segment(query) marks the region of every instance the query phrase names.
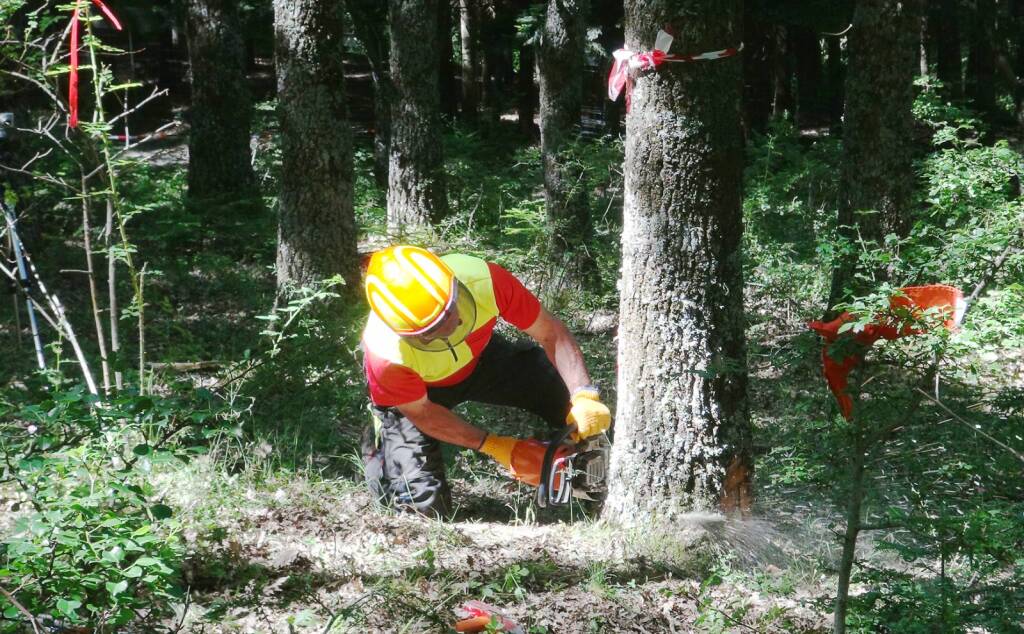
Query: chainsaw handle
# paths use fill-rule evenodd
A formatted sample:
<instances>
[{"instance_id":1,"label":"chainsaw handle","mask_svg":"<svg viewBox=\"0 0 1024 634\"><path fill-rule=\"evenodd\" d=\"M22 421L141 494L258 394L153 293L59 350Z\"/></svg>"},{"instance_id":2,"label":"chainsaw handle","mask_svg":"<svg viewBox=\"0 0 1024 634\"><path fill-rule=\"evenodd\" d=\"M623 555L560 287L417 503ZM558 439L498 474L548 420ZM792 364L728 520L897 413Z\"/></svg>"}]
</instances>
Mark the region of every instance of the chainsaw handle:
<instances>
[{"instance_id":1,"label":"chainsaw handle","mask_svg":"<svg viewBox=\"0 0 1024 634\"><path fill-rule=\"evenodd\" d=\"M568 425L563 429L556 432L549 441L548 445L545 451L540 472L540 480L537 489L537 503L539 507L544 508L548 506L549 491L547 487L556 452L565 442L569 438L571 434L577 431L577 427L574 423Z\"/></svg>"}]
</instances>

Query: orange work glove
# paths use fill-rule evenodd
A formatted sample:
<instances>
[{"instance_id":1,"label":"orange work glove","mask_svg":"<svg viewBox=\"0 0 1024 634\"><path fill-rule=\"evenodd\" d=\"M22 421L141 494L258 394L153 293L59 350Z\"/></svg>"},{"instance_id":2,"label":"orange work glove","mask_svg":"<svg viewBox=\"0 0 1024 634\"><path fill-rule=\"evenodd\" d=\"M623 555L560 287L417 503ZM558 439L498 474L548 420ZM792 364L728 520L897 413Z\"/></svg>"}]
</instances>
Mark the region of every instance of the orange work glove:
<instances>
[{"instance_id":1,"label":"orange work glove","mask_svg":"<svg viewBox=\"0 0 1024 634\"><path fill-rule=\"evenodd\" d=\"M567 417L567 424L576 424L578 439L584 439L606 431L609 427L611 422L611 416L609 408L601 402L598 388L591 386L585 386L576 390L571 397L571 409Z\"/></svg>"},{"instance_id":2,"label":"orange work glove","mask_svg":"<svg viewBox=\"0 0 1024 634\"><path fill-rule=\"evenodd\" d=\"M488 434L480 448L481 452L486 454L510 471L511 475L516 479L534 486L539 484L543 460L547 447L546 443L533 439L521 440L511 437ZM555 455L556 459L566 453L567 449L561 449Z\"/></svg>"}]
</instances>

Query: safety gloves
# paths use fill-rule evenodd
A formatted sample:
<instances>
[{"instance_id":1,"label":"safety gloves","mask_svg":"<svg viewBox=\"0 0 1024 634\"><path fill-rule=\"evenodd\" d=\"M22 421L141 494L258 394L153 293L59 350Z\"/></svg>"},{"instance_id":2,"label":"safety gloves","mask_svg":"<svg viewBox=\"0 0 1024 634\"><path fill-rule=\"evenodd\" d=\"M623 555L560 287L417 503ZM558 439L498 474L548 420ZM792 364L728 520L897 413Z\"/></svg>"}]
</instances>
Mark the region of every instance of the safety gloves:
<instances>
[{"instance_id":1,"label":"safety gloves","mask_svg":"<svg viewBox=\"0 0 1024 634\"><path fill-rule=\"evenodd\" d=\"M598 388L593 386L583 386L575 390L571 397L571 409L567 417L567 423L576 425L579 439L587 438L601 433L610 428L611 416L609 408L601 402Z\"/></svg>"},{"instance_id":2,"label":"safety gloves","mask_svg":"<svg viewBox=\"0 0 1024 634\"><path fill-rule=\"evenodd\" d=\"M534 439L521 440L511 437L488 434L479 450L490 457L510 471L512 477L536 487L539 483L544 455L547 448L547 444ZM568 449L560 449L555 455L560 458Z\"/></svg>"}]
</instances>

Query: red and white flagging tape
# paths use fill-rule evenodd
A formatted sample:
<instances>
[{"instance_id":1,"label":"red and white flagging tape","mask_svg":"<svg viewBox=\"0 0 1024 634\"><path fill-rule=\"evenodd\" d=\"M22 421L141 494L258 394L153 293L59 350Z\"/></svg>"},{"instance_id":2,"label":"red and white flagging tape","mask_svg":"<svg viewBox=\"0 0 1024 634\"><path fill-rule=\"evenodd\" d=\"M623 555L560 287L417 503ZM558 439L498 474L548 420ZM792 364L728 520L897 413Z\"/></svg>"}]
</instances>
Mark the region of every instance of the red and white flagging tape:
<instances>
[{"instance_id":1,"label":"red and white flagging tape","mask_svg":"<svg viewBox=\"0 0 1024 634\"><path fill-rule=\"evenodd\" d=\"M74 128L78 126L78 102L79 98L78 83L79 51L79 17L81 0L76 0L72 13L70 31L69 88L68 92L69 108L69 127ZM122 30L122 26L117 18L102 0L92 0L116 30Z\"/></svg>"},{"instance_id":2,"label":"red and white flagging tape","mask_svg":"<svg viewBox=\"0 0 1024 634\"><path fill-rule=\"evenodd\" d=\"M656 69L660 65L667 62L677 63L715 60L735 56L742 50L743 44L734 47L694 54L682 55L673 55L668 53L674 37L661 29L657 35L654 49L646 52L637 52L626 49L618 49L613 54L613 64L608 77L608 96L613 102L625 88L627 112L629 110L633 79L633 74Z\"/></svg>"}]
</instances>

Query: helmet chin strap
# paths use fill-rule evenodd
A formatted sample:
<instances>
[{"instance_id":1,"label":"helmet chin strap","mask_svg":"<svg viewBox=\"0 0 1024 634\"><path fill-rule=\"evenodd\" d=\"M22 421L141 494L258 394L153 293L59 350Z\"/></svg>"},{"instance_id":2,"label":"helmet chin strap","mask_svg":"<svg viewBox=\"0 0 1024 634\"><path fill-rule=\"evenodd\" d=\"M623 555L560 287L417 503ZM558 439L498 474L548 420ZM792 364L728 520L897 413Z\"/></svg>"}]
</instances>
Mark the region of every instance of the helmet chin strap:
<instances>
[{"instance_id":1,"label":"helmet chin strap","mask_svg":"<svg viewBox=\"0 0 1024 634\"><path fill-rule=\"evenodd\" d=\"M458 357L454 347L451 345L448 337L444 337L440 339L442 339L448 348L456 362L458 361Z\"/></svg>"}]
</instances>

